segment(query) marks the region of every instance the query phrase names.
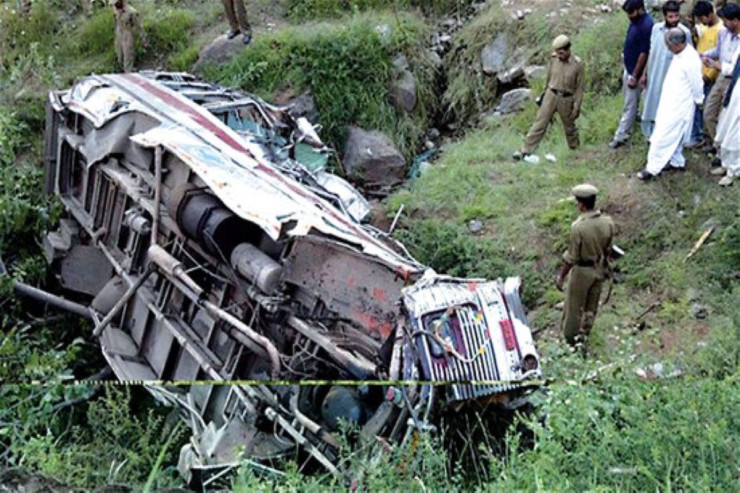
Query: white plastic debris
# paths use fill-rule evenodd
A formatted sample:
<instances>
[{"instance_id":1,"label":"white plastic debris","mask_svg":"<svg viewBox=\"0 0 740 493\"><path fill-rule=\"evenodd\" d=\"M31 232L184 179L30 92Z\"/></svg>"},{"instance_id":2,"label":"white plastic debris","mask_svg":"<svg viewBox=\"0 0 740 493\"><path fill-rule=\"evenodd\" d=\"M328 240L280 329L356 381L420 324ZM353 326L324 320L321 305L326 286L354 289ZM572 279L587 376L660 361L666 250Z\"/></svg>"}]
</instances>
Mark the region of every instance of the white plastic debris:
<instances>
[{"instance_id":1,"label":"white plastic debris","mask_svg":"<svg viewBox=\"0 0 740 493\"><path fill-rule=\"evenodd\" d=\"M534 154L526 155L523 159L524 162L531 164L538 164L540 161L540 157Z\"/></svg>"},{"instance_id":2,"label":"white plastic debris","mask_svg":"<svg viewBox=\"0 0 740 493\"><path fill-rule=\"evenodd\" d=\"M555 163L557 160L555 156L553 154L549 153L544 156L547 161Z\"/></svg>"}]
</instances>

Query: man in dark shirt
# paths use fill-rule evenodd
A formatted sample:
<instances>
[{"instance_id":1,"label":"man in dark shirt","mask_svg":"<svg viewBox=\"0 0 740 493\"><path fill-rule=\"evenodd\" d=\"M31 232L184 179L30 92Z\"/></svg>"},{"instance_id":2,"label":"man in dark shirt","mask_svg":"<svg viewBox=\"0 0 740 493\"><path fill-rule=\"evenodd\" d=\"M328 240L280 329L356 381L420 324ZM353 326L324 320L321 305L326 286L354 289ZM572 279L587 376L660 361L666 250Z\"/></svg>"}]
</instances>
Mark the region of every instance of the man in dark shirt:
<instances>
[{"instance_id":1,"label":"man in dark shirt","mask_svg":"<svg viewBox=\"0 0 740 493\"><path fill-rule=\"evenodd\" d=\"M639 81L646 64L650 48L650 42L653 20L650 15L646 13L643 0L626 0L622 7L630 19L630 23L624 44L623 53L624 68L623 83L624 104L618 127L612 140L609 144L610 148L614 149L624 144L631 135L636 117L640 99L641 89Z\"/></svg>"}]
</instances>

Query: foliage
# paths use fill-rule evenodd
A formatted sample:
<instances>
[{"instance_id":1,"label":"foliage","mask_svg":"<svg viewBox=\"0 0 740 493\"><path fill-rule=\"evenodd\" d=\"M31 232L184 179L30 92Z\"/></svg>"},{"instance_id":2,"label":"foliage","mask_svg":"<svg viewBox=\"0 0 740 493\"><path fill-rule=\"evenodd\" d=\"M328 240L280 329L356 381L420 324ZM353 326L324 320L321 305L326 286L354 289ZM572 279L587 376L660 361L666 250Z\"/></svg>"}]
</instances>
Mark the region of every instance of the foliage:
<instances>
[{"instance_id":1,"label":"foliage","mask_svg":"<svg viewBox=\"0 0 740 493\"><path fill-rule=\"evenodd\" d=\"M251 47L225 66L206 68L205 73L206 78L261 94L269 98L274 91L289 90L299 92L310 89L316 102L324 129L322 134L334 147L341 148L346 137L348 124L356 124L365 128L381 130L394 137L406 156L412 153L421 136L430 113L433 109L434 96L431 82L435 71L422 48L428 27L419 19L409 14L401 14L394 17L383 15L359 15L343 22L311 24L287 28L276 34L258 36ZM392 75L391 59L399 52L405 53L419 82L419 102L417 110L412 116L394 108L389 101L389 85Z\"/></svg>"},{"instance_id":2,"label":"foliage","mask_svg":"<svg viewBox=\"0 0 740 493\"><path fill-rule=\"evenodd\" d=\"M170 464L174 462L183 440L183 430L179 418L169 419L162 408L153 407L151 399L140 389L107 386L101 389L80 385L52 386L41 387L9 386L0 390L0 401L16 404L1 411L0 436L8 440L4 462L11 466L21 465L57 478L71 486L86 488L114 484L145 485L161 487L172 485L177 473L173 468L160 469L157 464L163 460ZM68 408L63 403L72 399L89 400L85 406ZM137 407L145 404L149 407L146 412L137 411ZM92 397L99 389L104 393L100 399Z\"/></svg>"},{"instance_id":3,"label":"foliage","mask_svg":"<svg viewBox=\"0 0 740 493\"><path fill-rule=\"evenodd\" d=\"M286 7L292 20L299 22L321 18L346 16L348 12L356 12L377 9L386 9L403 10L415 7L421 8L426 12L441 15L460 12L472 3L472 0L288 0Z\"/></svg>"}]
</instances>

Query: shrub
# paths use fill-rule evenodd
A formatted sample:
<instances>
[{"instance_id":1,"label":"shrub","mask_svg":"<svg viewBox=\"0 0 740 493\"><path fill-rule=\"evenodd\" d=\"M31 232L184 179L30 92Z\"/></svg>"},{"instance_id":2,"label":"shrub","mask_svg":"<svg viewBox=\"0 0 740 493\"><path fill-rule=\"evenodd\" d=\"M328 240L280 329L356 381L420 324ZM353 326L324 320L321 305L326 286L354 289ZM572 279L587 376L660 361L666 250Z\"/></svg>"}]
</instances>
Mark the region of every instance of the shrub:
<instances>
[{"instance_id":1,"label":"shrub","mask_svg":"<svg viewBox=\"0 0 740 493\"><path fill-rule=\"evenodd\" d=\"M399 10L417 7L430 14L443 15L461 11L471 4L473 0L288 0L286 7L292 20L298 22L330 17L340 17L352 12L365 11L373 9L392 9Z\"/></svg>"},{"instance_id":2,"label":"shrub","mask_svg":"<svg viewBox=\"0 0 740 493\"><path fill-rule=\"evenodd\" d=\"M406 14L393 17L382 15L360 15L344 22L311 24L286 29L279 33L257 37L250 49L243 51L229 65L205 68L206 78L261 94L269 99L274 91L289 89L300 91L310 89L313 93L324 129L322 134L332 146L341 149L346 137L348 124L356 124L365 128L384 131L395 139L402 152L408 156L412 153L425 128L425 124L434 107L434 91L430 83L434 77L434 69L421 48L428 28L421 20ZM389 86L392 74L391 59L399 52L406 54L419 83L419 102L417 110L411 116L397 110L389 103Z\"/></svg>"}]
</instances>

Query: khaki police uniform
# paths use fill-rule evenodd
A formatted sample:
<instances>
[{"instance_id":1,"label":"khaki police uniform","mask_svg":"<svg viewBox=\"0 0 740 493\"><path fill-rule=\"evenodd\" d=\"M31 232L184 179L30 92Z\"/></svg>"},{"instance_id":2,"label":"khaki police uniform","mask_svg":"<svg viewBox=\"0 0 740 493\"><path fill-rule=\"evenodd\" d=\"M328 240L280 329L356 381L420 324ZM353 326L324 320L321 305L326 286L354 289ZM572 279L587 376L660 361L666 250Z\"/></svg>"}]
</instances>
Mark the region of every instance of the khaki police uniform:
<instances>
[{"instance_id":1,"label":"khaki police uniform","mask_svg":"<svg viewBox=\"0 0 740 493\"><path fill-rule=\"evenodd\" d=\"M138 12L126 2L121 9L114 7L115 29L115 48L117 59L124 72L130 72L134 70L135 48L135 38L134 29L141 31L141 25L139 19Z\"/></svg>"},{"instance_id":2,"label":"khaki police uniform","mask_svg":"<svg viewBox=\"0 0 740 493\"><path fill-rule=\"evenodd\" d=\"M577 342L577 336L588 334L592 328L597 311L603 283L608 274L608 258L615 232L615 226L611 218L597 210L582 213L572 225L569 246L563 257L564 261L572 266L570 270L565 293L565 300L562 326L565 339L570 344ZM582 185L574 188L574 194L585 194L597 189L589 185ZM590 187L587 192L582 191L586 187Z\"/></svg>"},{"instance_id":3,"label":"khaki police uniform","mask_svg":"<svg viewBox=\"0 0 740 493\"><path fill-rule=\"evenodd\" d=\"M580 58L572 54L566 61L562 61L553 53L549 62L546 89L535 121L525 139L522 152L528 154L532 153L543 138L555 112L558 113L562 122L569 148L574 149L579 146L579 138L575 120L571 116L574 109L580 111L584 93L585 73L585 66ZM553 44L553 48L557 49L569 44L567 37L559 36Z\"/></svg>"},{"instance_id":4,"label":"khaki police uniform","mask_svg":"<svg viewBox=\"0 0 740 493\"><path fill-rule=\"evenodd\" d=\"M243 0L222 0L230 27L232 31L247 33L251 31L251 28L249 23L246 9Z\"/></svg>"}]
</instances>

